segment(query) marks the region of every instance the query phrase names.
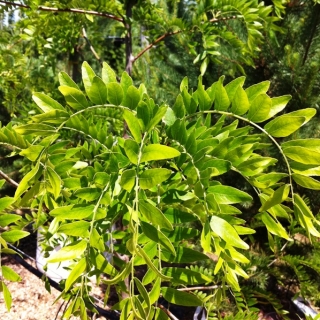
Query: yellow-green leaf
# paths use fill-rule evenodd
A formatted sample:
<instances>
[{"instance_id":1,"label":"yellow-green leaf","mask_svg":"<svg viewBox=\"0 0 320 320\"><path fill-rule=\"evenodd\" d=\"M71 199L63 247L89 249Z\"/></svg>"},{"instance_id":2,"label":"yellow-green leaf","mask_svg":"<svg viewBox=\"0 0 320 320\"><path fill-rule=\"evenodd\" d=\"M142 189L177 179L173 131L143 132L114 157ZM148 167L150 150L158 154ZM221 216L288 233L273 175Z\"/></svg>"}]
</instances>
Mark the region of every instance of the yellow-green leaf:
<instances>
[{"instance_id":1,"label":"yellow-green leaf","mask_svg":"<svg viewBox=\"0 0 320 320\"><path fill-rule=\"evenodd\" d=\"M80 242L70 244L70 245L64 247L57 252L53 253L47 260L48 263L62 262L63 261L72 260L78 258L83 254L87 247L87 241L83 240L79 241Z\"/></svg>"}]
</instances>

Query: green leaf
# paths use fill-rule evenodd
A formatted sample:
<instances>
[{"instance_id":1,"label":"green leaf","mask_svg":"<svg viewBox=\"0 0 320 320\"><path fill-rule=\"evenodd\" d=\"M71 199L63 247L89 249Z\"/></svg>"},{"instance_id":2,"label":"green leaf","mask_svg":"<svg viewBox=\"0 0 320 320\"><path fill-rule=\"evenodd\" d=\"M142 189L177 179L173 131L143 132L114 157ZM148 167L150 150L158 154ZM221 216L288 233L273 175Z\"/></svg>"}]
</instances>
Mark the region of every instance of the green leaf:
<instances>
[{"instance_id":1,"label":"green leaf","mask_svg":"<svg viewBox=\"0 0 320 320\"><path fill-rule=\"evenodd\" d=\"M102 186L106 186L107 184L110 180L110 175L105 172L97 172L94 177L94 183L97 185Z\"/></svg>"},{"instance_id":2,"label":"green leaf","mask_svg":"<svg viewBox=\"0 0 320 320\"><path fill-rule=\"evenodd\" d=\"M178 118L182 118L184 117L186 112L183 99L180 93L177 97L175 102L172 108L176 117Z\"/></svg>"},{"instance_id":3,"label":"green leaf","mask_svg":"<svg viewBox=\"0 0 320 320\"><path fill-rule=\"evenodd\" d=\"M9 267L5 266L1 266L2 275L4 279L14 282L21 281L22 279L18 274Z\"/></svg>"},{"instance_id":4,"label":"green leaf","mask_svg":"<svg viewBox=\"0 0 320 320\"><path fill-rule=\"evenodd\" d=\"M7 208L13 203L14 203L15 199L11 197L2 197L4 198L0 198L0 212Z\"/></svg>"},{"instance_id":5,"label":"green leaf","mask_svg":"<svg viewBox=\"0 0 320 320\"><path fill-rule=\"evenodd\" d=\"M82 79L85 89L88 94L88 90L92 85L92 83L93 79L96 75L92 68L90 66L85 60L82 65Z\"/></svg>"},{"instance_id":6,"label":"green leaf","mask_svg":"<svg viewBox=\"0 0 320 320\"><path fill-rule=\"evenodd\" d=\"M292 240L288 235L286 231L283 226L266 212L264 212L261 214L261 218L263 222L266 226L269 232L273 234L283 238L287 240L292 241Z\"/></svg>"},{"instance_id":7,"label":"green leaf","mask_svg":"<svg viewBox=\"0 0 320 320\"><path fill-rule=\"evenodd\" d=\"M171 147L163 145L157 144L153 144L146 146L143 150L140 163L146 162L148 161L161 160L170 159L176 157L180 155L179 151Z\"/></svg>"},{"instance_id":8,"label":"green leaf","mask_svg":"<svg viewBox=\"0 0 320 320\"><path fill-rule=\"evenodd\" d=\"M88 230L90 226L90 223L86 221L77 221L75 222L63 224L58 228L57 232L59 233L63 233L70 236L85 238L89 236L89 234Z\"/></svg>"},{"instance_id":9,"label":"green leaf","mask_svg":"<svg viewBox=\"0 0 320 320\"><path fill-rule=\"evenodd\" d=\"M292 177L297 184L305 188L315 190L320 190L320 182L317 180L313 178L299 174L295 173L291 175L293 176Z\"/></svg>"},{"instance_id":10,"label":"green leaf","mask_svg":"<svg viewBox=\"0 0 320 320\"><path fill-rule=\"evenodd\" d=\"M306 108L304 109L303 109L291 112L285 115L291 116L304 117L305 117L305 123L304 121L303 125L312 119L316 113L317 112L316 109L312 108Z\"/></svg>"},{"instance_id":11,"label":"green leaf","mask_svg":"<svg viewBox=\"0 0 320 320\"><path fill-rule=\"evenodd\" d=\"M83 240L76 242L64 247L57 252L53 253L47 260L48 263L53 263L71 260L78 258L83 254L87 247L87 241Z\"/></svg>"},{"instance_id":12,"label":"green leaf","mask_svg":"<svg viewBox=\"0 0 320 320\"><path fill-rule=\"evenodd\" d=\"M60 72L58 76L59 78L59 82L61 86L66 86L74 88L78 90L80 90L76 83L74 82L66 72Z\"/></svg>"},{"instance_id":13,"label":"green leaf","mask_svg":"<svg viewBox=\"0 0 320 320\"><path fill-rule=\"evenodd\" d=\"M197 237L199 235L199 231L193 228L187 228L176 226L175 226L172 231L168 232L170 231L162 230L162 231L168 238L171 242L178 242L189 239Z\"/></svg>"},{"instance_id":14,"label":"green leaf","mask_svg":"<svg viewBox=\"0 0 320 320\"><path fill-rule=\"evenodd\" d=\"M61 124L69 119L70 117L69 113L67 111L57 110L53 110L48 112L37 115L32 117L32 121L38 123L46 123L54 125Z\"/></svg>"},{"instance_id":15,"label":"green leaf","mask_svg":"<svg viewBox=\"0 0 320 320\"><path fill-rule=\"evenodd\" d=\"M281 96L272 98L271 97L272 103L268 119L274 116L278 113L282 111L286 106L289 101L290 101L292 97L289 95L283 95L285 96Z\"/></svg>"},{"instance_id":16,"label":"green leaf","mask_svg":"<svg viewBox=\"0 0 320 320\"><path fill-rule=\"evenodd\" d=\"M260 94L252 101L251 102L249 110L248 115L247 114L248 119L256 123L262 122L268 119L269 117L271 107L272 103L271 99L268 95L264 94Z\"/></svg>"},{"instance_id":17,"label":"green leaf","mask_svg":"<svg viewBox=\"0 0 320 320\"><path fill-rule=\"evenodd\" d=\"M129 169L124 171L123 170L120 181L120 186L124 189L130 192L134 186L135 185L136 177L136 170L134 169Z\"/></svg>"},{"instance_id":18,"label":"green leaf","mask_svg":"<svg viewBox=\"0 0 320 320\"><path fill-rule=\"evenodd\" d=\"M144 171L139 177L139 182L140 188L145 189L149 189L167 180L171 175L172 171L164 168L158 168L154 169L149 169Z\"/></svg>"},{"instance_id":19,"label":"green leaf","mask_svg":"<svg viewBox=\"0 0 320 320\"><path fill-rule=\"evenodd\" d=\"M149 268L153 270L157 275L159 277L165 281L170 281L172 278L166 276L162 274L152 262L151 260L143 249L140 248L142 247L137 246L136 250L137 254L143 258L148 266L149 266Z\"/></svg>"},{"instance_id":20,"label":"green leaf","mask_svg":"<svg viewBox=\"0 0 320 320\"><path fill-rule=\"evenodd\" d=\"M79 90L71 87L65 86L61 86L57 89L64 95L66 101L70 106L71 107L76 110L80 110L84 109L88 107L88 103L84 94Z\"/></svg>"},{"instance_id":21,"label":"green leaf","mask_svg":"<svg viewBox=\"0 0 320 320\"><path fill-rule=\"evenodd\" d=\"M154 320L170 320L170 319L167 315L163 310L159 308L155 308L156 312L155 310Z\"/></svg>"},{"instance_id":22,"label":"green leaf","mask_svg":"<svg viewBox=\"0 0 320 320\"><path fill-rule=\"evenodd\" d=\"M115 105L118 106L120 105L123 99L124 93L122 88L120 84L116 82L112 82L107 85L107 94L109 102L110 103Z\"/></svg>"},{"instance_id":23,"label":"green leaf","mask_svg":"<svg viewBox=\"0 0 320 320\"><path fill-rule=\"evenodd\" d=\"M67 179L63 179L63 184L65 188L72 189L76 189L81 188L81 185L80 178L65 178Z\"/></svg>"},{"instance_id":24,"label":"green leaf","mask_svg":"<svg viewBox=\"0 0 320 320\"><path fill-rule=\"evenodd\" d=\"M6 307L8 311L9 313L11 308L12 302L12 298L11 294L9 290L3 281L1 281L0 284L0 288L3 293L3 295Z\"/></svg>"},{"instance_id":25,"label":"green leaf","mask_svg":"<svg viewBox=\"0 0 320 320\"><path fill-rule=\"evenodd\" d=\"M93 205L86 206L80 205L68 205L70 206L65 206L56 208L52 210L49 214L54 217L55 217L60 220L81 220L87 218L93 213L94 207Z\"/></svg>"},{"instance_id":26,"label":"green leaf","mask_svg":"<svg viewBox=\"0 0 320 320\"><path fill-rule=\"evenodd\" d=\"M284 137L288 136L297 130L303 125L309 121L315 114L316 110L311 108L307 108L289 113L276 118L265 125L264 129L270 134L275 137Z\"/></svg>"},{"instance_id":27,"label":"green leaf","mask_svg":"<svg viewBox=\"0 0 320 320\"><path fill-rule=\"evenodd\" d=\"M314 220L313 216L310 210L303 200L303 199L296 195L294 200L300 200L296 202L295 201L294 212L297 220L299 221L300 225L304 227L310 238L310 234L311 234L316 237L320 237L320 233L319 232L314 226L312 220Z\"/></svg>"},{"instance_id":28,"label":"green leaf","mask_svg":"<svg viewBox=\"0 0 320 320\"><path fill-rule=\"evenodd\" d=\"M137 107L141 98L139 90L133 86L129 86L129 87L125 95L124 96L123 103L122 101L123 106L127 107L132 110L135 110Z\"/></svg>"},{"instance_id":29,"label":"green leaf","mask_svg":"<svg viewBox=\"0 0 320 320\"><path fill-rule=\"evenodd\" d=\"M320 152L318 152L314 149L310 148L306 148L298 146L289 147L285 147L283 150L284 154L289 158L300 163L310 165L320 165Z\"/></svg>"},{"instance_id":30,"label":"green leaf","mask_svg":"<svg viewBox=\"0 0 320 320\"><path fill-rule=\"evenodd\" d=\"M123 89L124 93L126 93L129 87L133 85L133 81L131 77L130 77L126 71L125 70L122 74L121 78L120 83Z\"/></svg>"},{"instance_id":31,"label":"green leaf","mask_svg":"<svg viewBox=\"0 0 320 320\"><path fill-rule=\"evenodd\" d=\"M1 236L6 242L13 243L23 238L27 237L30 233L25 231L19 230L9 230L11 231L6 231L2 233L1 232Z\"/></svg>"},{"instance_id":32,"label":"green leaf","mask_svg":"<svg viewBox=\"0 0 320 320\"><path fill-rule=\"evenodd\" d=\"M102 192L103 191L99 188L91 187L84 187L86 188L77 189L79 190L75 191L74 195L79 198L88 201L93 201L99 198Z\"/></svg>"},{"instance_id":33,"label":"green leaf","mask_svg":"<svg viewBox=\"0 0 320 320\"><path fill-rule=\"evenodd\" d=\"M170 240L159 230L158 230L153 226L145 222L141 221L140 221L143 232L148 238L158 243L162 246L168 250L175 256L176 254L175 248L173 246Z\"/></svg>"},{"instance_id":34,"label":"green leaf","mask_svg":"<svg viewBox=\"0 0 320 320\"><path fill-rule=\"evenodd\" d=\"M320 153L320 139L311 138L309 139L304 139L290 140L283 143L281 145L283 149L290 147L301 147L313 150Z\"/></svg>"},{"instance_id":35,"label":"green leaf","mask_svg":"<svg viewBox=\"0 0 320 320\"><path fill-rule=\"evenodd\" d=\"M90 87L86 88L86 92L91 102L97 105L102 105L107 103L108 99L107 92L108 94L107 88L104 82L99 77L95 76L92 81L92 83Z\"/></svg>"},{"instance_id":36,"label":"green leaf","mask_svg":"<svg viewBox=\"0 0 320 320\"><path fill-rule=\"evenodd\" d=\"M138 162L139 146L136 142L130 139L126 139L124 143L124 149L126 154L129 159L133 164L137 165Z\"/></svg>"},{"instance_id":37,"label":"green leaf","mask_svg":"<svg viewBox=\"0 0 320 320\"><path fill-rule=\"evenodd\" d=\"M248 194L235 188L228 186L221 185L218 185L207 188L209 193L213 193L216 200L218 204L230 204L239 203L247 201L253 201L252 197Z\"/></svg>"},{"instance_id":38,"label":"green leaf","mask_svg":"<svg viewBox=\"0 0 320 320\"><path fill-rule=\"evenodd\" d=\"M161 287L161 292L165 300L166 300L170 303L179 305L184 306L192 307L193 306L202 306L203 302L196 296L192 294L181 291L179 291L175 289L167 287Z\"/></svg>"},{"instance_id":39,"label":"green leaf","mask_svg":"<svg viewBox=\"0 0 320 320\"><path fill-rule=\"evenodd\" d=\"M171 281L176 283L188 285L195 285L212 282L212 278L209 277L199 272L192 270L184 268L172 267L166 267L162 269L163 274L167 276L172 277Z\"/></svg>"},{"instance_id":40,"label":"green leaf","mask_svg":"<svg viewBox=\"0 0 320 320\"><path fill-rule=\"evenodd\" d=\"M145 304L146 302L148 313L151 306L150 298L148 293L146 289L139 279L135 277L134 276L134 281L137 287L139 292L141 295L143 299L143 300Z\"/></svg>"},{"instance_id":41,"label":"green leaf","mask_svg":"<svg viewBox=\"0 0 320 320\"><path fill-rule=\"evenodd\" d=\"M54 196L55 200L60 194L61 188L61 180L59 176L52 168L48 167L47 168L47 174L49 181L50 184L52 188L52 192Z\"/></svg>"},{"instance_id":42,"label":"green leaf","mask_svg":"<svg viewBox=\"0 0 320 320\"><path fill-rule=\"evenodd\" d=\"M35 135L42 136L51 135L56 132L55 127L49 125L36 123L37 124L35 124L31 123L33 124L29 124L18 126L20 127L15 127L14 129L18 134L25 135L33 134Z\"/></svg>"},{"instance_id":43,"label":"green leaf","mask_svg":"<svg viewBox=\"0 0 320 320\"><path fill-rule=\"evenodd\" d=\"M43 112L49 112L53 110L65 110L61 104L47 95L42 93L37 92L32 95L32 98L34 101Z\"/></svg>"},{"instance_id":44,"label":"green leaf","mask_svg":"<svg viewBox=\"0 0 320 320\"><path fill-rule=\"evenodd\" d=\"M298 208L304 216L306 216L311 219L314 219L314 215L312 213L310 209L302 198L296 193L294 195L295 206L298 207Z\"/></svg>"},{"instance_id":45,"label":"green leaf","mask_svg":"<svg viewBox=\"0 0 320 320\"><path fill-rule=\"evenodd\" d=\"M268 198L268 199L262 206L259 210L261 213L261 211L265 211L276 205L281 203L287 199L290 191L290 185L284 185L280 187Z\"/></svg>"},{"instance_id":46,"label":"green leaf","mask_svg":"<svg viewBox=\"0 0 320 320\"><path fill-rule=\"evenodd\" d=\"M139 143L141 142L141 130L138 119L135 116L132 112L128 110L124 110L123 114L124 120L125 120L132 135L136 142Z\"/></svg>"},{"instance_id":47,"label":"green leaf","mask_svg":"<svg viewBox=\"0 0 320 320\"><path fill-rule=\"evenodd\" d=\"M160 122L165 115L167 111L168 106L161 106L158 110L154 116L149 122L145 129L148 133L149 132L154 129L156 125Z\"/></svg>"},{"instance_id":48,"label":"green leaf","mask_svg":"<svg viewBox=\"0 0 320 320\"><path fill-rule=\"evenodd\" d=\"M270 81L265 81L258 84L253 85L249 87L245 90L248 97L250 103L258 96L261 94L265 94L268 90L270 86Z\"/></svg>"},{"instance_id":49,"label":"green leaf","mask_svg":"<svg viewBox=\"0 0 320 320\"><path fill-rule=\"evenodd\" d=\"M19 154L27 158L31 161L36 161L39 156L44 148L43 146L37 145L31 145L26 149L22 150Z\"/></svg>"},{"instance_id":50,"label":"green leaf","mask_svg":"<svg viewBox=\"0 0 320 320\"><path fill-rule=\"evenodd\" d=\"M220 78L216 85L215 96L214 106L215 110L224 111L226 111L228 108L230 104L230 101L226 90L223 86L222 82L222 78Z\"/></svg>"},{"instance_id":51,"label":"green leaf","mask_svg":"<svg viewBox=\"0 0 320 320\"><path fill-rule=\"evenodd\" d=\"M103 62L102 75L102 79L103 81L106 85L112 82L117 82L116 75L113 69L105 62Z\"/></svg>"},{"instance_id":52,"label":"green leaf","mask_svg":"<svg viewBox=\"0 0 320 320\"><path fill-rule=\"evenodd\" d=\"M103 279L102 282L108 285L112 285L117 283L121 281L127 277L130 274L132 266L132 260L130 260L130 262L126 264L125 268L114 277L111 279L105 280L107 279Z\"/></svg>"},{"instance_id":53,"label":"green leaf","mask_svg":"<svg viewBox=\"0 0 320 320\"><path fill-rule=\"evenodd\" d=\"M173 230L173 226L163 213L157 208L148 202L141 200L139 202L139 208L141 213L146 217L148 221L150 221L154 226L162 228L166 228L170 230Z\"/></svg>"},{"instance_id":54,"label":"green leaf","mask_svg":"<svg viewBox=\"0 0 320 320\"><path fill-rule=\"evenodd\" d=\"M175 223L176 224L190 222L198 220L196 219L198 218L194 215L187 212L181 211L177 209L172 208L168 208L164 213L164 214L171 223Z\"/></svg>"},{"instance_id":55,"label":"green leaf","mask_svg":"<svg viewBox=\"0 0 320 320\"><path fill-rule=\"evenodd\" d=\"M227 93L230 101L236 100L235 96L240 87L241 89L245 81L245 77L243 76L238 78L237 78L227 84L225 87Z\"/></svg>"},{"instance_id":56,"label":"green leaf","mask_svg":"<svg viewBox=\"0 0 320 320\"><path fill-rule=\"evenodd\" d=\"M161 256L161 260L171 263L190 263L209 259L210 258L206 255L196 250L195 250L181 246L176 247L176 254L175 256L173 255L168 251L164 249L162 252Z\"/></svg>"},{"instance_id":57,"label":"green leaf","mask_svg":"<svg viewBox=\"0 0 320 320\"><path fill-rule=\"evenodd\" d=\"M229 245L232 246L243 249L248 249L249 247L239 236L235 229L225 220L217 216L212 216L210 222L210 226L212 230Z\"/></svg>"},{"instance_id":58,"label":"green leaf","mask_svg":"<svg viewBox=\"0 0 320 320\"><path fill-rule=\"evenodd\" d=\"M188 89L188 78L186 75L181 82L180 87L180 91L182 92L184 88Z\"/></svg>"},{"instance_id":59,"label":"green leaf","mask_svg":"<svg viewBox=\"0 0 320 320\"><path fill-rule=\"evenodd\" d=\"M296 117L288 116L288 114L282 116L280 116L269 122L264 126L264 128L268 133L274 137L286 137L288 136L297 130L304 124L305 120L305 118L301 116L300 117Z\"/></svg>"},{"instance_id":60,"label":"green leaf","mask_svg":"<svg viewBox=\"0 0 320 320\"><path fill-rule=\"evenodd\" d=\"M203 229L202 229L200 241L201 241L201 246L204 250L206 252L211 252L211 231L210 226L208 221L206 221L203 226Z\"/></svg>"},{"instance_id":61,"label":"green leaf","mask_svg":"<svg viewBox=\"0 0 320 320\"><path fill-rule=\"evenodd\" d=\"M19 185L15 193L15 199L16 199L20 196L28 189L30 181L32 180L34 176L38 173L39 167L39 163L37 163L33 169L28 173L26 174L19 184Z\"/></svg>"},{"instance_id":62,"label":"green leaf","mask_svg":"<svg viewBox=\"0 0 320 320\"><path fill-rule=\"evenodd\" d=\"M90 239L90 245L95 248L101 252L105 252L106 250L103 238L95 228L93 228L91 232Z\"/></svg>"},{"instance_id":63,"label":"green leaf","mask_svg":"<svg viewBox=\"0 0 320 320\"><path fill-rule=\"evenodd\" d=\"M5 227L12 223L13 223L22 219L22 216L15 214L2 214L4 215L0 215L0 227ZM0 201L2 200L1 198Z\"/></svg>"},{"instance_id":64,"label":"green leaf","mask_svg":"<svg viewBox=\"0 0 320 320\"><path fill-rule=\"evenodd\" d=\"M74 266L65 282L65 291L68 291L76 280L79 278L86 269L86 258L82 258L76 265L77 266Z\"/></svg>"},{"instance_id":65,"label":"green leaf","mask_svg":"<svg viewBox=\"0 0 320 320\"><path fill-rule=\"evenodd\" d=\"M246 93L242 87L240 86L239 86L234 95L232 102L231 112L235 113L237 115L242 115L246 113L249 109L250 104Z\"/></svg>"}]
</instances>

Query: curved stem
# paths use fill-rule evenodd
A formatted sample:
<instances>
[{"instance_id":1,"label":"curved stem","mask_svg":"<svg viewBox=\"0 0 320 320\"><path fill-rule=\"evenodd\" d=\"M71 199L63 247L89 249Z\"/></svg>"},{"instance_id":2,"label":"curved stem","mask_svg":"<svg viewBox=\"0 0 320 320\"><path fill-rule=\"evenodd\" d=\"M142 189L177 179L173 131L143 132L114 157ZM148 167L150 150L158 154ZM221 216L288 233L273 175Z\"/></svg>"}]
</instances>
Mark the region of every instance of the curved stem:
<instances>
[{"instance_id":1,"label":"curved stem","mask_svg":"<svg viewBox=\"0 0 320 320\"><path fill-rule=\"evenodd\" d=\"M289 181L292 197L292 202L294 205L294 196L293 198L294 193L292 179L292 173L290 165L288 159L284 153L280 145L275 139L275 138L270 135L266 130L257 124L248 119L232 113L223 111L215 110L209 110L207 111L203 111L196 113L199 114L199 113L206 114L220 114L233 117L248 123L262 132L271 140L280 152L286 164L287 169L289 177ZM195 114L188 116L191 117L197 115Z\"/></svg>"},{"instance_id":2,"label":"curved stem","mask_svg":"<svg viewBox=\"0 0 320 320\"><path fill-rule=\"evenodd\" d=\"M107 184L101 193L101 194L94 208L93 212L93 216L91 222L90 227L89 240L91 237L95 220L96 215L101 201L104 195L108 189L110 185L110 182L107 183Z\"/></svg>"}]
</instances>

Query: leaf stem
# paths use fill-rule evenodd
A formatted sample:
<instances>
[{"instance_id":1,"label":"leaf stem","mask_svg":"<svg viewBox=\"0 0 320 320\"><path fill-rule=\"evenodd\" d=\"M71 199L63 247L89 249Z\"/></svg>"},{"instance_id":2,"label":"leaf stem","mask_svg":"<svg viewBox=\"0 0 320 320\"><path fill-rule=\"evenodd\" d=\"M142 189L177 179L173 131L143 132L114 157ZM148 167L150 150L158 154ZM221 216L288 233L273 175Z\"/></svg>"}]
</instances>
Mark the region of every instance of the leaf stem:
<instances>
[{"instance_id":1,"label":"leaf stem","mask_svg":"<svg viewBox=\"0 0 320 320\"><path fill-rule=\"evenodd\" d=\"M294 193L292 179L292 173L291 168L289 162L280 145L275 139L275 138L270 135L266 130L257 124L253 122L248 119L232 113L223 111L215 110L209 110L207 111L202 111L195 114L190 115L189 117L191 117L200 114L220 114L233 117L248 123L262 132L271 140L278 149L280 152L286 164L287 169L289 177L289 181L292 197L292 202L294 205Z\"/></svg>"}]
</instances>

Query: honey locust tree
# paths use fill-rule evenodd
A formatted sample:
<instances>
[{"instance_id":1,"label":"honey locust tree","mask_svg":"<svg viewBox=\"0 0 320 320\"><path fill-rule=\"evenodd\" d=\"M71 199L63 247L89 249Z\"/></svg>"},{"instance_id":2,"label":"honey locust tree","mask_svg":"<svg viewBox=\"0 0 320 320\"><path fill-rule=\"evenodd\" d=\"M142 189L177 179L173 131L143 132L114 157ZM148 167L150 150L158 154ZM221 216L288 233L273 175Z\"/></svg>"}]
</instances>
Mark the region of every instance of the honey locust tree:
<instances>
[{"instance_id":1,"label":"honey locust tree","mask_svg":"<svg viewBox=\"0 0 320 320\"><path fill-rule=\"evenodd\" d=\"M166 309L159 302L160 295L171 304L195 307L209 319L218 316L229 290L233 293L238 307L254 317L254 306L265 293L240 289L256 278L260 271L251 252L257 241L256 231L266 234L275 265L283 262L296 233L304 232L311 240L320 235L316 228L318 221L303 196L303 188L318 189L319 139L289 139L315 115L315 109L308 108L279 116L289 100L289 96L272 97L268 95L269 81L245 88L243 76L225 84L224 77L208 83L211 78L205 73L212 63L224 62L239 71L244 64L252 64L262 42L264 28L278 29L273 10L282 15L282 6L270 7L256 1L210 1L195 3L183 1L178 5L173 2L113 2L85 4L78 1L43 7L41 3L29 2L19 9L29 18L16 23L25 26L23 37L27 48L34 50L53 50L53 57L65 52L68 60L77 59L70 69L71 78L64 72L59 73L60 93L33 93L34 112L15 120L0 130L0 143L25 159L28 165L14 196L0 199L1 254L15 253L8 245L28 235L26 227L31 224L36 231L41 227L44 238L42 246L48 257L48 263L70 261L70 276L62 283L62 297L69 302L64 314L67 319L72 313L86 319L86 310L94 306L89 279L92 275L100 277L107 287L105 298L107 304L109 288L115 288L121 298L113 308L121 311L120 319L167 319ZM193 90L186 77L177 88L177 97L171 102L156 95L156 90L151 87L152 96L139 79L145 77L139 69L143 62L151 63L179 44L195 56L203 77L199 77ZM104 62L102 73L94 71L104 59L97 35L91 39L94 52L78 46L81 33L85 41L99 24L107 26L125 38L124 54L114 60L117 72ZM3 265L1 286L8 309L12 303L7 283L20 278L10 269ZM63 22L57 25L67 28L70 15L74 16L72 23L74 35L60 42L52 20ZM80 70L81 55L75 58L76 50L88 50L87 54L96 56L92 59L93 69L85 62ZM27 207L31 211L23 216L11 213L13 208ZM278 151L283 170L274 167L278 160L269 155L274 149ZM62 249L56 254L52 250L63 239ZM52 59L58 69L64 69L63 64ZM141 277L140 269L147 265L148 271ZM121 229L113 230L115 224L121 225ZM63 52L66 40L69 48ZM241 186L232 182L243 181ZM199 286L206 292L196 291ZM122 68L129 72L118 72Z\"/></svg>"},{"instance_id":2,"label":"honey locust tree","mask_svg":"<svg viewBox=\"0 0 320 320\"><path fill-rule=\"evenodd\" d=\"M246 253L255 240L255 229L266 228L271 249L280 241L283 249L290 243L297 229L303 228L311 239L320 235L316 227L318 222L296 187L316 189L320 183L311 176L317 175L319 139L291 140L281 143L278 139L289 136L310 120L316 112L313 108L305 109L278 116L290 98L285 96L271 98L267 94L269 83L265 82L243 89L245 78L240 77L225 85L223 77L207 88L203 87L201 75L195 92L189 90L187 77L182 81L176 102L172 105L155 101L148 95L144 85L136 87L128 74L124 71L119 83L113 70L105 63L100 78L85 61L82 67L84 92L64 72L59 75L59 90L66 100L62 105L45 94L35 93L32 98L40 111L25 124L4 126L0 132L1 143L9 146L31 162L31 169L20 182L14 196L1 198L1 253L15 253L7 245L29 235L23 228L32 223L35 230L41 227L44 237L43 248L48 256L47 263L70 261L70 273L63 285L62 297L69 301L64 316L78 315L83 319L87 319L86 308L92 308L89 276L103 276L101 281L109 288L114 286L117 292L127 295L112 307L121 311L121 319L157 319L168 318L157 302L160 295L171 304L199 307L209 318L215 316L227 290L240 291L239 278L249 279L254 270L245 266L250 262ZM5 282L19 279L9 267L2 266L2 289L8 309L12 301ZM126 123L126 133L111 131L108 120L103 118L110 110L117 110L117 120ZM277 160L265 155L267 148L276 147L287 167L284 172L272 171ZM245 181L246 188L242 190L222 183L223 177L234 172ZM23 216L10 213L14 207L30 207L30 213ZM61 236L64 240L62 248L55 254L52 250ZM141 279L136 271L143 265L148 265L148 270ZM192 287L200 285L210 290L205 294L194 291ZM253 203L258 208L248 220L246 212ZM68 139L68 132L77 132L79 141ZM123 226L122 230L113 230L111 226L118 222ZM106 253L114 258L107 260Z\"/></svg>"}]
</instances>

